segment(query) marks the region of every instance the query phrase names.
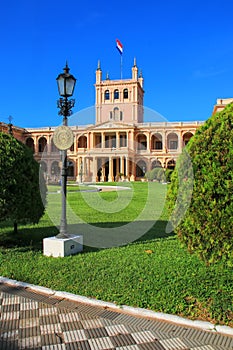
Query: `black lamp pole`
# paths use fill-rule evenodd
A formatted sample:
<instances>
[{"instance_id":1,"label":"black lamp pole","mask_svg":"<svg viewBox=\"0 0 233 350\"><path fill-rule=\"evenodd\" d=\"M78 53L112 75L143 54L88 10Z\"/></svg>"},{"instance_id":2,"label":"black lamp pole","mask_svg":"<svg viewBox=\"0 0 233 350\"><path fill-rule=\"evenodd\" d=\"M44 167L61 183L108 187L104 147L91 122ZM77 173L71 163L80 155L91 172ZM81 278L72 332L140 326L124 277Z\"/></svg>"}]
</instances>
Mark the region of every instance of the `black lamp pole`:
<instances>
[{"instance_id":1,"label":"black lamp pole","mask_svg":"<svg viewBox=\"0 0 233 350\"><path fill-rule=\"evenodd\" d=\"M64 73L59 74L56 80L58 85L59 95L62 96L57 102L57 107L60 108L59 115L63 115L63 125L66 126L68 125L68 118L72 113L71 109L74 107L75 101L74 99L67 100L69 96L70 98L73 94L76 81L75 77L69 73L69 68L67 62L64 69ZM63 238L68 238L67 231L66 207L67 182L67 150L62 150L61 152L62 170L61 174L62 206L61 220L60 225L60 229L59 234L55 237L65 239Z\"/></svg>"}]
</instances>

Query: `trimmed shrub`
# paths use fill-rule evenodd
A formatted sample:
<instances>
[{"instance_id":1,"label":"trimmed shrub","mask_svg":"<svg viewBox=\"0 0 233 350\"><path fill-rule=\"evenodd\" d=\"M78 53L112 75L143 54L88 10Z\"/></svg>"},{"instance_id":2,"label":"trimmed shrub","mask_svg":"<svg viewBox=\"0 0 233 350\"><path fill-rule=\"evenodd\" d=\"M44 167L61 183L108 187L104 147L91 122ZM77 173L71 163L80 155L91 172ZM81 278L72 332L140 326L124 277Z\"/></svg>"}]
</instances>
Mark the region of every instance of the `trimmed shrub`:
<instances>
[{"instance_id":1,"label":"trimmed shrub","mask_svg":"<svg viewBox=\"0 0 233 350\"><path fill-rule=\"evenodd\" d=\"M4 133L0 133L0 169L1 173L0 182L0 221L11 220L14 226L14 231L17 232L17 224L22 223L38 223L44 212L44 208L46 201L46 196L47 190L44 178L39 173L39 164L34 158L31 149L30 149L12 136Z\"/></svg>"},{"instance_id":2,"label":"trimmed shrub","mask_svg":"<svg viewBox=\"0 0 233 350\"><path fill-rule=\"evenodd\" d=\"M171 182L171 178L173 171L173 169L166 169L165 172L166 181L169 182Z\"/></svg>"},{"instance_id":3,"label":"trimmed shrub","mask_svg":"<svg viewBox=\"0 0 233 350\"><path fill-rule=\"evenodd\" d=\"M158 173L159 173L161 169L160 167L155 167L157 168L153 168L152 170L146 172L145 177L150 181L157 180L158 178Z\"/></svg>"},{"instance_id":4,"label":"trimmed shrub","mask_svg":"<svg viewBox=\"0 0 233 350\"><path fill-rule=\"evenodd\" d=\"M158 174L157 175L157 179L159 182L163 182L166 181L165 170L164 168L159 168Z\"/></svg>"},{"instance_id":5,"label":"trimmed shrub","mask_svg":"<svg viewBox=\"0 0 233 350\"><path fill-rule=\"evenodd\" d=\"M230 104L222 111L214 115L206 121L204 125L198 129L196 133L189 142L178 161L175 169L173 173L170 187L168 191L168 206L172 212L171 219L174 229L181 241L187 246L189 251L196 254L208 264L216 262L220 260L227 261L231 266L233 263L233 221L232 217L233 213L233 104Z\"/></svg>"}]
</instances>

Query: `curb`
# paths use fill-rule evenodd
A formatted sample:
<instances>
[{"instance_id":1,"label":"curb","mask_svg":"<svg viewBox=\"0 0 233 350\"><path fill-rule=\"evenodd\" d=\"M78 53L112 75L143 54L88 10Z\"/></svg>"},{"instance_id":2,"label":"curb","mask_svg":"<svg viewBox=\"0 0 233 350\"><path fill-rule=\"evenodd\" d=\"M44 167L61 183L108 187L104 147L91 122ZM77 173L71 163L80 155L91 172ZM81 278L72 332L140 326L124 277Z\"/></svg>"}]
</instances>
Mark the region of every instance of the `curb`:
<instances>
[{"instance_id":1,"label":"curb","mask_svg":"<svg viewBox=\"0 0 233 350\"><path fill-rule=\"evenodd\" d=\"M107 302L83 296L77 295L67 292L59 291L55 291L51 289L44 287L31 284L10 279L0 276L0 283L3 283L17 287L27 288L35 292L42 293L51 296L59 297L93 306L107 308L118 311L124 311L133 316L137 316L150 318L159 321L165 321L173 323L178 325L192 327L200 329L204 331L218 332L224 335L228 335L233 336L233 328L226 326L216 325L206 321L192 320L184 318L174 315L151 311L146 309L138 308L130 307L132 306L120 305L120 306L110 302Z\"/></svg>"}]
</instances>

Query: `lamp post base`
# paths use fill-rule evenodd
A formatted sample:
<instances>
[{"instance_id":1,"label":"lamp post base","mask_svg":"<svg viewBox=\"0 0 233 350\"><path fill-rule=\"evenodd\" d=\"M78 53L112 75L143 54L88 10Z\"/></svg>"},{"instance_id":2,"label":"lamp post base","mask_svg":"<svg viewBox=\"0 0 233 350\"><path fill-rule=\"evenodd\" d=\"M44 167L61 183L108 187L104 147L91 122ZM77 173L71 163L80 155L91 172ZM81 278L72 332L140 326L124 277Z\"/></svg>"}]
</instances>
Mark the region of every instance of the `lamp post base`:
<instances>
[{"instance_id":1,"label":"lamp post base","mask_svg":"<svg viewBox=\"0 0 233 350\"><path fill-rule=\"evenodd\" d=\"M43 253L45 256L58 257L63 257L76 254L82 251L83 249L83 236L81 235L74 235L71 237L60 238L57 236L44 238L43 241Z\"/></svg>"}]
</instances>

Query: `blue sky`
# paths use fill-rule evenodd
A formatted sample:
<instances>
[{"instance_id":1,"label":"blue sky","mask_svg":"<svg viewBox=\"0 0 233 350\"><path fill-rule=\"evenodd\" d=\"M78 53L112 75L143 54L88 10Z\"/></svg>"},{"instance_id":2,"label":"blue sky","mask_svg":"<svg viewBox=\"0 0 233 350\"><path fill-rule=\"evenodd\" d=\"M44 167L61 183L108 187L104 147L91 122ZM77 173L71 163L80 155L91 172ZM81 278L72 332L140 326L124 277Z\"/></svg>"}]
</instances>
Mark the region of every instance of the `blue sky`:
<instances>
[{"instance_id":1,"label":"blue sky","mask_svg":"<svg viewBox=\"0 0 233 350\"><path fill-rule=\"evenodd\" d=\"M160 1L154 0L136 1L86 1L71 0L67 2L59 0L54 1L34 0L8 0L1 3L1 19L0 23L1 39L0 69L1 73L0 96L0 121L7 122L10 114L13 118L13 124L24 127L56 126L62 123L55 102L59 98L56 82L57 75L62 72L66 60L68 60L70 71L77 79L74 97L76 101L73 113L94 105L95 99L94 85L97 63L100 59L104 79L108 71L111 79L120 79L120 57L114 43L117 37L124 45L123 64L123 78L131 78L131 67L136 56L138 68L143 72L145 86L145 106L157 111L169 121L206 120L210 115L217 98L233 97L233 27L232 23L233 5L231 0L216 1L212 0L174 0ZM94 117L80 118L80 125L94 122Z\"/></svg>"}]
</instances>

